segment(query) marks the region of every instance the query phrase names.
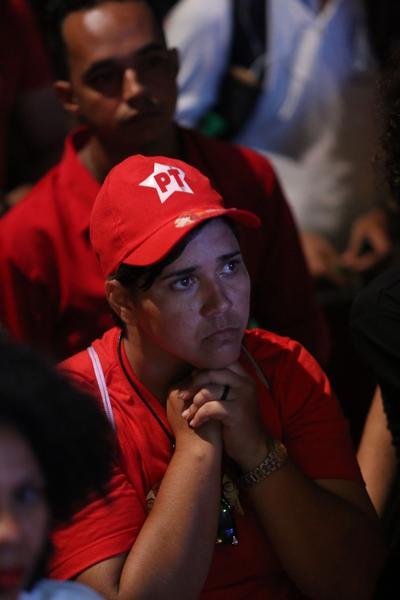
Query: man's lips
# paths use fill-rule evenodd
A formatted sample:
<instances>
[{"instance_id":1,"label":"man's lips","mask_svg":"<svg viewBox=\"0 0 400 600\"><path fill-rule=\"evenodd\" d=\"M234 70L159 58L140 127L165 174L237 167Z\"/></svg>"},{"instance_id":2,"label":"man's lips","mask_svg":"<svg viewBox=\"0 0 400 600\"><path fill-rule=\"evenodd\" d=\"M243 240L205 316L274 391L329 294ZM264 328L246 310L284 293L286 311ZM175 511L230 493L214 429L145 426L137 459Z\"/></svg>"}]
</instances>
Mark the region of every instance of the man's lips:
<instances>
[{"instance_id":1,"label":"man's lips","mask_svg":"<svg viewBox=\"0 0 400 600\"><path fill-rule=\"evenodd\" d=\"M11 589L19 586L22 582L25 572L22 566L17 567L2 569L0 567L0 589Z\"/></svg>"},{"instance_id":2,"label":"man's lips","mask_svg":"<svg viewBox=\"0 0 400 600\"><path fill-rule=\"evenodd\" d=\"M125 125L134 124L142 118L154 118L160 115L160 110L155 107L151 107L143 109L139 109L135 111L131 114L124 117L120 119L120 125Z\"/></svg>"}]
</instances>

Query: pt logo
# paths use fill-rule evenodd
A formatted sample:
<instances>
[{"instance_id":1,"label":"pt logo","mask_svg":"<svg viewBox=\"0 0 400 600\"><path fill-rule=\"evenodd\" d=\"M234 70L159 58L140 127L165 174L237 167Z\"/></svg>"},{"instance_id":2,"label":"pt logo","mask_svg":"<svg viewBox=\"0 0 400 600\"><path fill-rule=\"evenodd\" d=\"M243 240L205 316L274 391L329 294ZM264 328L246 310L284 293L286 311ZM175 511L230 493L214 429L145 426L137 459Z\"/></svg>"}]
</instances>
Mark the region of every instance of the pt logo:
<instances>
[{"instance_id":1,"label":"pt logo","mask_svg":"<svg viewBox=\"0 0 400 600\"><path fill-rule=\"evenodd\" d=\"M138 185L145 187L154 188L157 192L161 203L163 203L175 192L180 192L193 193L193 190L189 186L185 180L185 172L181 169L158 163L155 163L153 173Z\"/></svg>"}]
</instances>

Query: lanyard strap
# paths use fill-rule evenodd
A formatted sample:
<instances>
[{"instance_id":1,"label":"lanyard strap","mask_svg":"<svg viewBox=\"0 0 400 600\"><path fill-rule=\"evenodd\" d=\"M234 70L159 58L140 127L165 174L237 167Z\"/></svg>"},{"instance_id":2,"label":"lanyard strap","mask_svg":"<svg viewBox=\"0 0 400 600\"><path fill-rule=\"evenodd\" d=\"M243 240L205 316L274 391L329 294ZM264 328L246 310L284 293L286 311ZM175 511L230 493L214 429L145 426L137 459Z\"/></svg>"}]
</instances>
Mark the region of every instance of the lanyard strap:
<instances>
[{"instance_id":1,"label":"lanyard strap","mask_svg":"<svg viewBox=\"0 0 400 600\"><path fill-rule=\"evenodd\" d=\"M86 349L92 362L94 372L97 382L101 396L105 412L108 419L114 430L116 429L114 416L106 382L104 376L103 370L100 361L99 357L96 351L92 345Z\"/></svg>"},{"instance_id":2,"label":"lanyard strap","mask_svg":"<svg viewBox=\"0 0 400 600\"><path fill-rule=\"evenodd\" d=\"M91 360L94 372L99 389L105 413L115 432L116 426L111 401L100 360L98 354L92 345L86 349ZM175 442L173 436L167 429L153 409L142 395L137 387L132 380L123 362L121 349L122 341L122 335L120 335L118 342L118 354L120 365L128 382L133 389L151 413L158 423L170 441L173 448L175 447ZM243 344L242 349L247 358L254 368L258 376L267 389L271 389L269 383L264 373L254 358Z\"/></svg>"}]
</instances>

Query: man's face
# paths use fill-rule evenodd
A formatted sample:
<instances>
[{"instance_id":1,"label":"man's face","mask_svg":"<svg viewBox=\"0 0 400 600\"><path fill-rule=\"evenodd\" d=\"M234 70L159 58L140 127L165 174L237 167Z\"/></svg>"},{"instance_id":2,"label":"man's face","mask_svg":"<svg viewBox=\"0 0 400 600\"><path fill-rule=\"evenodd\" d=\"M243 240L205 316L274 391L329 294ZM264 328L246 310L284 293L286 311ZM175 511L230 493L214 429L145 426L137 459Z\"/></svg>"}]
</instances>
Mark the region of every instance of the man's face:
<instances>
[{"instance_id":1,"label":"man's face","mask_svg":"<svg viewBox=\"0 0 400 600\"><path fill-rule=\"evenodd\" d=\"M113 150L129 154L161 138L172 123L176 100L176 83L177 61L175 51L167 50L148 7L141 1L124 2L110 1L92 9L76 11L68 15L63 24L63 32L69 68L71 89L71 101L79 115L106 146Z\"/></svg>"},{"instance_id":2,"label":"man's face","mask_svg":"<svg viewBox=\"0 0 400 600\"><path fill-rule=\"evenodd\" d=\"M159 364L174 362L179 365L191 365L197 368L214 369L226 367L238 359L244 331L248 320L250 287L248 274L242 259L238 242L230 227L221 219L209 221L188 244L180 256L164 268L149 290L136 292L132 299L135 324L139 337L135 346L143 349L144 358L155 361Z\"/></svg>"}]
</instances>

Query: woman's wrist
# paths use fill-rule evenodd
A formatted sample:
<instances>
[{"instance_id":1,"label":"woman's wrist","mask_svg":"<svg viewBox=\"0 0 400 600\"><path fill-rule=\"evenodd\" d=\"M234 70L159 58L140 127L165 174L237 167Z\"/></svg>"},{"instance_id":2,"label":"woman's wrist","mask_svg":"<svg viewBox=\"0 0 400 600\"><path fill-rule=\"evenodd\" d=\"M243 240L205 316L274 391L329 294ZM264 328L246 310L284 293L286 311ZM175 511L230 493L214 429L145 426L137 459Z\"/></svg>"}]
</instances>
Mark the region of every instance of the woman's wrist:
<instances>
[{"instance_id":1,"label":"woman's wrist","mask_svg":"<svg viewBox=\"0 0 400 600\"><path fill-rule=\"evenodd\" d=\"M288 457L287 450L283 443L278 440L268 438L266 444L268 448L267 452L262 460L254 467L248 470L244 471L238 481L239 485L246 487L252 487L265 479L270 475L281 468L287 463Z\"/></svg>"},{"instance_id":2,"label":"woman's wrist","mask_svg":"<svg viewBox=\"0 0 400 600\"><path fill-rule=\"evenodd\" d=\"M181 431L176 437L176 449L184 451L194 455L211 454L216 452L221 455L222 451L222 437L220 423L214 423L210 428L209 424L194 430L188 427L186 431Z\"/></svg>"},{"instance_id":3,"label":"woman's wrist","mask_svg":"<svg viewBox=\"0 0 400 600\"><path fill-rule=\"evenodd\" d=\"M269 451L270 446L272 442L272 438L270 438L264 434L258 442L250 447L248 447L236 461L236 462L243 473L250 471L258 466L266 457Z\"/></svg>"}]
</instances>

